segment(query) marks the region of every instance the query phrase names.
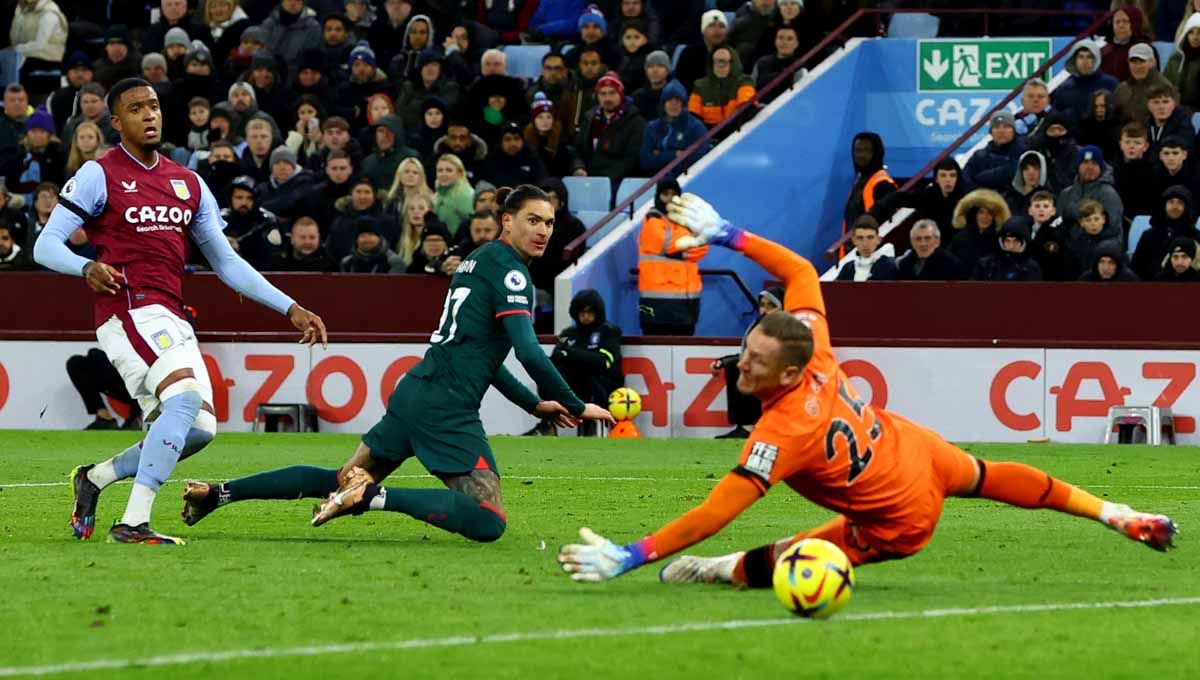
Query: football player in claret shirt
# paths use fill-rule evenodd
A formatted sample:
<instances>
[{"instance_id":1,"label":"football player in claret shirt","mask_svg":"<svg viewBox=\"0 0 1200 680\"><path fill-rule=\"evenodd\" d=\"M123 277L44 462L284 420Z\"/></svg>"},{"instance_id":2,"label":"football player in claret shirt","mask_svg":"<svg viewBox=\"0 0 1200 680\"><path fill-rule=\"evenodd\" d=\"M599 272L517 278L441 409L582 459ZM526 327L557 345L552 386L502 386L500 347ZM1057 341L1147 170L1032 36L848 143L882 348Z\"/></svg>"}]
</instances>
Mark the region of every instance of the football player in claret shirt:
<instances>
[{"instance_id":1,"label":"football player in claret shirt","mask_svg":"<svg viewBox=\"0 0 1200 680\"><path fill-rule=\"evenodd\" d=\"M586 528L580 530L584 544L562 546L558 558L562 568L578 581L603 581L670 555L712 536L779 482L839 516L822 526L751 550L718 557L684 556L664 566L659 577L666 582L720 582L752 587L770 587L776 556L801 539L820 538L838 545L855 566L906 557L919 551L931 540L946 496L986 498L1025 508L1046 508L1099 521L1119 533L1158 550L1170 549L1177 527L1169 517L1143 513L1101 499L1034 468L1019 463L987 461L971 456L930 430L887 410L875 408L861 400L834 358L817 272L810 262L775 243L731 225L698 196L684 194L670 205L671 220L690 229L697 244L710 243L740 251L786 283L784 310L768 313L749 335L739 365L738 389L761 399L763 415L744 447L738 465L719 482L704 502L644 539L622 547Z\"/></svg>"},{"instance_id":2,"label":"football player in claret shirt","mask_svg":"<svg viewBox=\"0 0 1200 680\"><path fill-rule=\"evenodd\" d=\"M315 527L343 514L377 510L399 512L478 542L496 541L507 528L498 468L478 415L481 401L490 385L527 412L570 428L583 419L616 423L608 411L594 404L585 404L572 392L537 343L531 321L535 295L527 263L543 254L554 229L555 213L544 191L524 184L500 200L503 204L501 239L480 246L461 262L450 282L444 308L423 360L404 375L390 396L384 417L364 435L352 457L339 469L296 465L222 483L189 481L185 487L183 517L190 526L227 503L255 499L328 498L315 512L312 523ZM381 481L412 456L448 488L418 489L379 485ZM541 400L502 366L510 349L549 400Z\"/></svg>"},{"instance_id":3,"label":"football player in claret shirt","mask_svg":"<svg viewBox=\"0 0 1200 680\"><path fill-rule=\"evenodd\" d=\"M199 176L158 153L163 123L160 103L151 84L132 77L116 83L108 95L108 109L122 142L95 161L87 161L63 188L60 199L34 248L34 257L41 265L64 274L83 277L95 293L94 318L98 342L151 423L144 440L104 462L77 467L71 475L75 500L71 521L77 539L92 536L100 491L119 479L135 477L125 514L109 531L112 541L128 543L175 544L183 541L151 531L149 524L155 495L178 461L197 452L213 439L216 430L211 383L192 328L185 319L182 304L182 275L187 256L187 237L196 243L222 281L242 295L284 315L310 344L327 342L322 320L273 286L234 252L223 234L224 224L215 198ZM81 227L98 253L94 261L73 254L63 243Z\"/></svg>"}]
</instances>

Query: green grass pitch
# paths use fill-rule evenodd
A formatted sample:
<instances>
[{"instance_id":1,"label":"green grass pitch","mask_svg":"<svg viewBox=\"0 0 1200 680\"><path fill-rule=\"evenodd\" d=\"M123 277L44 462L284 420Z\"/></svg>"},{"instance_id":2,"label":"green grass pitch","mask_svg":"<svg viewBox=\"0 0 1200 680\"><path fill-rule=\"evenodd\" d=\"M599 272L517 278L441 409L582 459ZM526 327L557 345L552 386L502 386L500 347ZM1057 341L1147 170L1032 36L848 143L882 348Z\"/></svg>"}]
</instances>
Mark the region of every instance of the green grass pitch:
<instances>
[{"instance_id":1,"label":"green grass pitch","mask_svg":"<svg viewBox=\"0 0 1200 680\"><path fill-rule=\"evenodd\" d=\"M193 528L178 519L182 478L222 479L296 463L336 466L348 458L356 439L337 435L223 435L202 454L181 464L155 505L155 528L190 539L182 548L105 544L106 529L122 511L130 486L112 486L101 499L95 539L75 542L67 524L71 494L64 480L73 465L97 460L131 443L132 433L2 432L0 436L0 607L5 628L0 645L0 677L29 675L154 678L453 677L524 678L864 678L885 677L1060 678L1194 678L1200 675L1200 565L1188 540L1200 526L1200 451L1194 448L971 445L977 456L1028 462L1113 500L1174 516L1184 529L1179 550L1160 555L1089 522L1047 511L1025 511L984 501L951 499L932 544L914 558L858 569L858 588L844 613L824 623L792 619L767 591L659 584L654 565L601 585L576 585L557 569L554 550L585 524L622 543L639 538L695 504L736 461L739 443L704 441L599 441L564 437L494 440L510 520L500 542L480 546L397 514L382 513L343 518L317 530L307 525L313 501L244 503L222 509ZM819 524L830 515L780 487L717 536L690 551L712 555L752 546ZM434 486L414 460L400 468L393 484Z\"/></svg>"}]
</instances>

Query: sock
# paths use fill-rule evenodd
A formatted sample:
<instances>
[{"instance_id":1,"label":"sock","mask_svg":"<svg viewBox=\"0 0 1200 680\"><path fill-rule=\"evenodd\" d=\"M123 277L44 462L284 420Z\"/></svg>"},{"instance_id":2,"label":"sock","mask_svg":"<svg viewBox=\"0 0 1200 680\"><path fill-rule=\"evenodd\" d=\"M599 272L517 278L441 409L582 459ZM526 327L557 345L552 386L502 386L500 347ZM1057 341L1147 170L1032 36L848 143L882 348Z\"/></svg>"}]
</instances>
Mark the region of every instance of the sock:
<instances>
[{"instance_id":1,"label":"sock","mask_svg":"<svg viewBox=\"0 0 1200 680\"><path fill-rule=\"evenodd\" d=\"M222 490L228 490L228 502L233 502L252 499L264 499L293 500L303 498L323 498L338 489L337 469L323 468L312 466L292 466L230 481L222 485Z\"/></svg>"},{"instance_id":2,"label":"sock","mask_svg":"<svg viewBox=\"0 0 1200 680\"><path fill-rule=\"evenodd\" d=\"M382 488L378 496L372 499L371 510L380 509L373 506L378 504L386 511L403 513L447 531L459 534L471 540L482 542L490 542L499 539L506 527L506 518L502 513L459 492L446 489L434 489Z\"/></svg>"},{"instance_id":3,"label":"sock","mask_svg":"<svg viewBox=\"0 0 1200 680\"><path fill-rule=\"evenodd\" d=\"M986 462L984 474L978 496L1024 508L1047 508L1100 521L1104 505L1103 501L1091 494L1035 468L1023 464L1008 462Z\"/></svg>"},{"instance_id":4,"label":"sock","mask_svg":"<svg viewBox=\"0 0 1200 680\"><path fill-rule=\"evenodd\" d=\"M103 489L117 481L132 477L136 474L141 451L141 443L140 441L121 453L105 461L94 466L87 474L89 480L99 488Z\"/></svg>"},{"instance_id":5,"label":"sock","mask_svg":"<svg viewBox=\"0 0 1200 680\"><path fill-rule=\"evenodd\" d=\"M160 415L151 426L142 444L134 488L126 508L122 523L133 527L149 521L155 496L159 488L169 478L182 451L187 433L191 428L202 403L200 395L193 391L183 391L162 402Z\"/></svg>"},{"instance_id":6,"label":"sock","mask_svg":"<svg viewBox=\"0 0 1200 680\"><path fill-rule=\"evenodd\" d=\"M742 553L733 571L733 583L751 588L764 588L773 586L773 575L774 565L773 552L774 544L768 544Z\"/></svg>"}]
</instances>

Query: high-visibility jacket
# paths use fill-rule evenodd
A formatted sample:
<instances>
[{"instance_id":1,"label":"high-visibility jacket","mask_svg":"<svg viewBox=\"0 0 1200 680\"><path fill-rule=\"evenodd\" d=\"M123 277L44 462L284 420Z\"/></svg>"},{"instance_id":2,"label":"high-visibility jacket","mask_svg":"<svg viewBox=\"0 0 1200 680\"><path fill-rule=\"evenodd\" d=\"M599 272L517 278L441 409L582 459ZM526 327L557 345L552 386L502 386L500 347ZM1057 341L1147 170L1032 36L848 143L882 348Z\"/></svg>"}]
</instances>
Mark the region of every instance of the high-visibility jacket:
<instances>
[{"instance_id":1,"label":"high-visibility jacket","mask_svg":"<svg viewBox=\"0 0 1200 680\"><path fill-rule=\"evenodd\" d=\"M691 234L687 228L672 222L662 213L652 210L645 220L639 236L638 288L640 297L644 299L671 300L691 300L699 298L702 290L701 278L697 262L708 253L708 246L683 250L676 246L678 239Z\"/></svg>"},{"instance_id":2,"label":"high-visibility jacket","mask_svg":"<svg viewBox=\"0 0 1200 680\"><path fill-rule=\"evenodd\" d=\"M896 188L897 184L890 176L885 168L880 168L868 178L861 191L862 201L864 208L864 214L869 213L875 204L875 191L877 186L882 183L887 183ZM853 226L843 220L843 236ZM839 252L839 257L843 257L848 250L844 242Z\"/></svg>"},{"instance_id":3,"label":"high-visibility jacket","mask_svg":"<svg viewBox=\"0 0 1200 680\"><path fill-rule=\"evenodd\" d=\"M733 97L728 99L721 97L706 97L701 85L705 80L699 81L688 102L688 110L699 118L709 127L713 127L733 114L738 107L752 99L756 92L751 82L747 78L738 84Z\"/></svg>"}]
</instances>

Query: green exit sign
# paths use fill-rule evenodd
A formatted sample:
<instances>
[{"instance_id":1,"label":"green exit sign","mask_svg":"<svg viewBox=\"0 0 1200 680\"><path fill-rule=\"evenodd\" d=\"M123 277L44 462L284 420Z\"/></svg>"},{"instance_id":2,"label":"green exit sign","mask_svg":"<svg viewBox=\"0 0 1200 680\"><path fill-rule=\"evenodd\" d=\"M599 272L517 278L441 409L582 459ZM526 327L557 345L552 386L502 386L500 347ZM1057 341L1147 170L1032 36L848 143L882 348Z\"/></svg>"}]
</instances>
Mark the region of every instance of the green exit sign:
<instances>
[{"instance_id":1,"label":"green exit sign","mask_svg":"<svg viewBox=\"0 0 1200 680\"><path fill-rule=\"evenodd\" d=\"M917 68L918 92L972 91L1009 91L1018 86L1052 56L1051 39L979 39L975 40L919 40L917 46ZM1048 69L1045 78L1052 76Z\"/></svg>"}]
</instances>

